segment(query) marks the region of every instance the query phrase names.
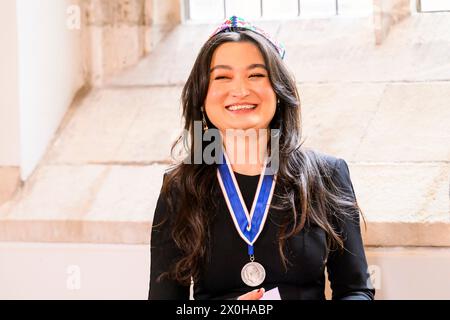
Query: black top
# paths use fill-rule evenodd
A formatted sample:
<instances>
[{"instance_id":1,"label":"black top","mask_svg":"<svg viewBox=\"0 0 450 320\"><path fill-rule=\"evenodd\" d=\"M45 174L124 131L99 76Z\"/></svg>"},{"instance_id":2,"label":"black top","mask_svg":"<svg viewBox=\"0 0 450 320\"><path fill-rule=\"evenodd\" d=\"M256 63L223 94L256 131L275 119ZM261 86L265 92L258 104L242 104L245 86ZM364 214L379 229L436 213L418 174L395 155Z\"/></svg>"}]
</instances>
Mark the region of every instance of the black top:
<instances>
[{"instance_id":1,"label":"black top","mask_svg":"<svg viewBox=\"0 0 450 320\"><path fill-rule=\"evenodd\" d=\"M349 218L344 218L344 224L341 230L344 240L345 250L328 252L326 244L326 233L319 227L306 227L298 234L290 238L287 242L288 253L287 257L292 264L286 272L282 264L277 241L277 218L284 213L271 208L265 226L254 246L256 261L262 264L266 271L266 277L262 286L267 291L277 286L282 299L325 299L324 291L325 285L325 267L327 268L334 299L373 299L375 291L371 288L360 230L359 215ZM236 230L222 194L218 199L218 205L211 228L211 246L209 263L205 265L199 282L194 285L194 299L232 299L255 289L246 285L241 278L241 269L249 260L246 243L241 239ZM179 256L179 252L169 235L168 224L163 224L161 228L153 228L151 240L151 266L149 299L189 299L190 289L165 278L159 283L155 279L168 269ZM344 160L326 156L327 161L333 161L333 179L344 192L354 198L354 193L347 164ZM248 176L235 173L240 188L246 205L250 210L256 190L259 176ZM165 201L160 194L154 216L154 225L162 221L167 213ZM220 190L218 182L216 187Z\"/></svg>"}]
</instances>

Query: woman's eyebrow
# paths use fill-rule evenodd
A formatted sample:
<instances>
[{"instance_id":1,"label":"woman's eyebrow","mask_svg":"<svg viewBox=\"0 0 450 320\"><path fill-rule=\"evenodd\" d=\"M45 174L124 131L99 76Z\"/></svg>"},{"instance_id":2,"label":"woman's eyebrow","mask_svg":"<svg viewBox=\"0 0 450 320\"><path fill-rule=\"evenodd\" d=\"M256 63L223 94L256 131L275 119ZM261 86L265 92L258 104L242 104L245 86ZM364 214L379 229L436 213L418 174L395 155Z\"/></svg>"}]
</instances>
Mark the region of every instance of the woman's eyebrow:
<instances>
[{"instance_id":1,"label":"woman's eyebrow","mask_svg":"<svg viewBox=\"0 0 450 320\"><path fill-rule=\"evenodd\" d=\"M250 69L258 68L262 68L266 70L267 72L267 67L263 64L251 64L248 68L247 66L248 71Z\"/></svg>"},{"instance_id":2,"label":"woman's eyebrow","mask_svg":"<svg viewBox=\"0 0 450 320\"><path fill-rule=\"evenodd\" d=\"M210 73L217 69L221 69L232 70L232 67L228 65L217 65L212 68L211 67ZM247 69L248 70L256 68L262 68L266 70L267 72L267 67L263 64L252 64L248 66Z\"/></svg>"},{"instance_id":3,"label":"woman's eyebrow","mask_svg":"<svg viewBox=\"0 0 450 320\"><path fill-rule=\"evenodd\" d=\"M219 69L223 69L232 70L232 68L230 66L226 65L217 65L212 68L210 70L211 74L214 70Z\"/></svg>"}]
</instances>

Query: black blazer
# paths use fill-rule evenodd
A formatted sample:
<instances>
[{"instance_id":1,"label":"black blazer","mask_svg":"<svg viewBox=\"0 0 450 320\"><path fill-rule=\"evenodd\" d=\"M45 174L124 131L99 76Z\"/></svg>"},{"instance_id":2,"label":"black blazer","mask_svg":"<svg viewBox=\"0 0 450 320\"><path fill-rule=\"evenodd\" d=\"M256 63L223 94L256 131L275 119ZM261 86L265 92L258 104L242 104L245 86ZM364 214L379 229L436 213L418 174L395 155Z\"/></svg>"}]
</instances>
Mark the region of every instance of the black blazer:
<instances>
[{"instance_id":1,"label":"black blazer","mask_svg":"<svg viewBox=\"0 0 450 320\"><path fill-rule=\"evenodd\" d=\"M325 299L324 291L325 285L325 268L327 269L334 299L373 299L375 292L371 285L360 230L359 213L352 214L351 218L344 218L343 223L336 227L344 238L345 251L327 251L326 234L319 226L305 227L300 233L290 238L287 242L286 249L287 257L292 264L286 272L282 265L277 242L277 225L280 217L288 213L270 208L265 226L254 246L256 260L264 266L266 271L266 278L261 286L268 290L278 287L282 299ZM208 262L204 266L199 282L194 285L194 299L231 299L255 289L244 284L241 278L241 269L248 262L247 245L237 233L217 181L217 207L211 227L211 239ZM156 281L157 277L176 261L180 253L170 236L169 224L167 223L157 228L153 226L151 237L151 265L149 299L189 299L190 288L166 279L160 282ZM330 156L322 155L331 168L334 182L349 196L356 199L346 161ZM235 174L247 206L251 206L259 177ZM159 224L169 214L164 197L160 195L156 207L153 225Z\"/></svg>"}]
</instances>

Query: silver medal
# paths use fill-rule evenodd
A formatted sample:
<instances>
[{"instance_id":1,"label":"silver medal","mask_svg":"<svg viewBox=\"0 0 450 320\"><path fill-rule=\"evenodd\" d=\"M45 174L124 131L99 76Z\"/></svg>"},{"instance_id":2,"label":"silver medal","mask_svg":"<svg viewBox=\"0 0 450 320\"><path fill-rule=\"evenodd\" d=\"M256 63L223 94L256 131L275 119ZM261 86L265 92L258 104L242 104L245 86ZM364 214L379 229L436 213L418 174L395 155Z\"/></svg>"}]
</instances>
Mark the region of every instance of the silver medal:
<instances>
[{"instance_id":1,"label":"silver medal","mask_svg":"<svg viewBox=\"0 0 450 320\"><path fill-rule=\"evenodd\" d=\"M244 201L229 160L224 149L223 156L224 163L218 166L217 173L219 184L221 188L232 219L239 235L248 244L248 253L250 257L250 262L245 265L241 271L241 277L244 283L249 286L254 287L261 285L265 281L266 273L264 267L259 263L254 261L254 244L263 229L268 213L276 182L276 176L268 165L268 156L264 161L264 168L261 172L255 196L251 210L249 211Z\"/></svg>"},{"instance_id":2,"label":"silver medal","mask_svg":"<svg viewBox=\"0 0 450 320\"><path fill-rule=\"evenodd\" d=\"M249 262L242 268L241 275L243 282L249 286L254 287L258 286L263 283L264 280L266 275L264 267L260 264L256 262Z\"/></svg>"}]
</instances>

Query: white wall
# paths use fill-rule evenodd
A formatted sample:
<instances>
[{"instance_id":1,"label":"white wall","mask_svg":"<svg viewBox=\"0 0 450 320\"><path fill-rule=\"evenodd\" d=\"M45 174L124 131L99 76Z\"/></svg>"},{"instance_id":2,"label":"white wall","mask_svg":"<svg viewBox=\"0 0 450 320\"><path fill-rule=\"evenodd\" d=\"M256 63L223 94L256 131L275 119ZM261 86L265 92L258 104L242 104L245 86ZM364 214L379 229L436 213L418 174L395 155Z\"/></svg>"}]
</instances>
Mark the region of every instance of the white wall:
<instances>
[{"instance_id":1,"label":"white wall","mask_svg":"<svg viewBox=\"0 0 450 320\"><path fill-rule=\"evenodd\" d=\"M0 300L9 299L146 299L148 294L150 262L150 251L148 245L121 245L30 243L0 243Z\"/></svg>"},{"instance_id":2,"label":"white wall","mask_svg":"<svg viewBox=\"0 0 450 320\"><path fill-rule=\"evenodd\" d=\"M20 159L19 148L19 102L18 97L19 93L18 84L18 64L17 57L18 51L17 36L16 9L15 0L2 0L0 3L0 19L1 23L0 34L0 166L19 166Z\"/></svg>"},{"instance_id":3,"label":"white wall","mask_svg":"<svg viewBox=\"0 0 450 320\"><path fill-rule=\"evenodd\" d=\"M146 299L148 292L150 261L149 245L66 244L60 243L0 243L0 299ZM450 299L450 248L408 248L404 247L392 248L369 248L366 251L369 264L375 272L374 283L377 289L376 299Z\"/></svg>"},{"instance_id":4,"label":"white wall","mask_svg":"<svg viewBox=\"0 0 450 320\"><path fill-rule=\"evenodd\" d=\"M419 247L405 248L401 247L391 248L383 248L370 248L367 252L368 261L375 273L374 281L377 291L376 295L377 299L427 300L432 299L450 299L450 248L444 247Z\"/></svg>"},{"instance_id":5,"label":"white wall","mask_svg":"<svg viewBox=\"0 0 450 320\"><path fill-rule=\"evenodd\" d=\"M19 86L20 120L20 155L21 176L24 181L33 171L46 149L70 104L75 94L84 83L80 30L69 30L66 24L68 16L67 12L68 6L78 1L60 0L17 0L17 12L19 55Z\"/></svg>"}]
</instances>

